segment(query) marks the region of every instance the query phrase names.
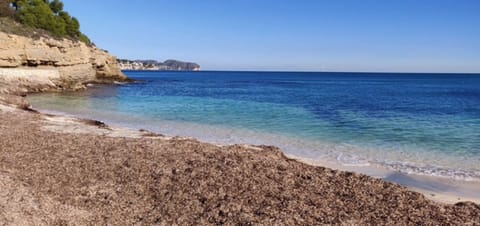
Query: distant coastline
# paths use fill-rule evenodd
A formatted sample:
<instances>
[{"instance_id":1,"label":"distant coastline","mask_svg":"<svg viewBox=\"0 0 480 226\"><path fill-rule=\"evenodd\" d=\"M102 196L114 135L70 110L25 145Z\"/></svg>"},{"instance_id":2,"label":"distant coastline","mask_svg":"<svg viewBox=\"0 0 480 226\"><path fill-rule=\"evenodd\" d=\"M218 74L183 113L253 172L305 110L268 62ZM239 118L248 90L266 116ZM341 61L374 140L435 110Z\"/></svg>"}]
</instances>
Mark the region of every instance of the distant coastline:
<instances>
[{"instance_id":1,"label":"distant coastline","mask_svg":"<svg viewBox=\"0 0 480 226\"><path fill-rule=\"evenodd\" d=\"M121 70L145 71L199 71L201 67L199 64L191 62L186 62L175 60L168 60L161 62L154 60L138 60L118 59L117 61Z\"/></svg>"}]
</instances>

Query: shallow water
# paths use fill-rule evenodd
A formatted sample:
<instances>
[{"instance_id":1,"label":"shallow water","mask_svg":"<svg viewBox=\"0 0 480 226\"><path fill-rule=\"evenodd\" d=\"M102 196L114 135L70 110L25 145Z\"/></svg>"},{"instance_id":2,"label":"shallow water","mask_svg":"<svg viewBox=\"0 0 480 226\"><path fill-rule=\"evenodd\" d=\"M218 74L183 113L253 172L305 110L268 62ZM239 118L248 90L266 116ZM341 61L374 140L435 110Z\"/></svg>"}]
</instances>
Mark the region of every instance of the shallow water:
<instances>
[{"instance_id":1,"label":"shallow water","mask_svg":"<svg viewBox=\"0 0 480 226\"><path fill-rule=\"evenodd\" d=\"M378 165L408 173L426 174L468 180L480 180L480 75L444 74L329 73L229 72L126 72L127 75L143 82L113 86L93 86L87 91L72 93L35 95L28 98L35 107L100 120L115 124L138 128L144 128L169 135L193 136L209 142L268 144L279 146L287 153L306 158L325 160L347 165Z\"/></svg>"}]
</instances>

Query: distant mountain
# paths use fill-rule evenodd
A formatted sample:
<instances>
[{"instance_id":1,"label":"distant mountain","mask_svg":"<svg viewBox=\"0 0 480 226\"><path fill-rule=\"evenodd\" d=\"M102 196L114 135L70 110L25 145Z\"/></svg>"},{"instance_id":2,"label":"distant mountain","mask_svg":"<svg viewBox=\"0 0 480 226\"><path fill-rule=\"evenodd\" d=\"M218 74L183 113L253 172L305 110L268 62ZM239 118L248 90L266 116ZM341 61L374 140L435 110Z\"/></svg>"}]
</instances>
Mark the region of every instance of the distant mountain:
<instances>
[{"instance_id":1,"label":"distant mountain","mask_svg":"<svg viewBox=\"0 0 480 226\"><path fill-rule=\"evenodd\" d=\"M179 61L177 60L168 60L161 62L154 60L136 60L118 59L119 66L123 70L153 70L176 71L196 71L200 70L200 65L196 63Z\"/></svg>"}]
</instances>

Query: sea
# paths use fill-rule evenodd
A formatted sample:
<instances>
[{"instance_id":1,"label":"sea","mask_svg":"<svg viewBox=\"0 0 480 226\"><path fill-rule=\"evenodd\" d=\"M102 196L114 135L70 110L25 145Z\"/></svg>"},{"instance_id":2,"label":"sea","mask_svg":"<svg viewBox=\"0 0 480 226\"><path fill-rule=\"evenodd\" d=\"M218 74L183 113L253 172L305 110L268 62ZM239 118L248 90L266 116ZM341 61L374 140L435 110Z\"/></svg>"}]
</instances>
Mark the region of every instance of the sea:
<instances>
[{"instance_id":1,"label":"sea","mask_svg":"<svg viewBox=\"0 0 480 226\"><path fill-rule=\"evenodd\" d=\"M145 129L170 136L183 136L194 137L200 140L220 144L236 144L273 145L292 156L347 166L376 166L409 174L428 175L470 181L480 181L480 74L423 74L401 73L344 73L322 72L244 72L222 71L178 72L150 71L124 71L135 82L111 85L90 85L86 91L32 95L27 97L34 107L41 110L100 120L109 124L139 129Z\"/></svg>"}]
</instances>

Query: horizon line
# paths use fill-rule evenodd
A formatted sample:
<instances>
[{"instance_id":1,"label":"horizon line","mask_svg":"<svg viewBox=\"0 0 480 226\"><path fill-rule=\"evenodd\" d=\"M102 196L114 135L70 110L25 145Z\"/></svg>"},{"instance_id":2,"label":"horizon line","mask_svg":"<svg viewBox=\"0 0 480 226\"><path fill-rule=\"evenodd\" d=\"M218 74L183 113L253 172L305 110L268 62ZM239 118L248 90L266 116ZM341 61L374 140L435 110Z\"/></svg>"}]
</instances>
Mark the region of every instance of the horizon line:
<instances>
[{"instance_id":1,"label":"horizon line","mask_svg":"<svg viewBox=\"0 0 480 226\"><path fill-rule=\"evenodd\" d=\"M209 69L207 70L190 71L188 70L121 70L124 71L132 71L155 72L194 72L198 73L203 72L258 72L269 73L273 72L278 73L348 73L381 74L461 74L480 75L480 72L402 72L384 71L386 72L378 71L317 71L287 70L241 70L221 69L217 70L213 69Z\"/></svg>"}]
</instances>

